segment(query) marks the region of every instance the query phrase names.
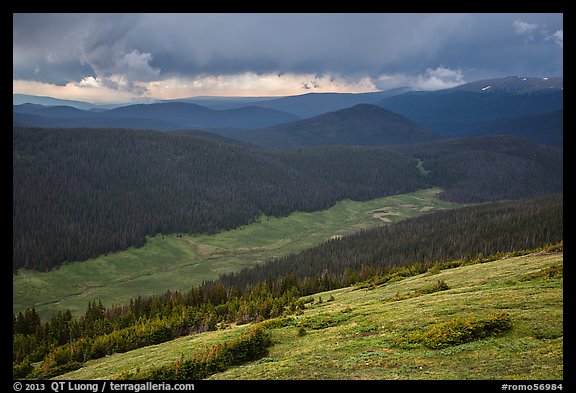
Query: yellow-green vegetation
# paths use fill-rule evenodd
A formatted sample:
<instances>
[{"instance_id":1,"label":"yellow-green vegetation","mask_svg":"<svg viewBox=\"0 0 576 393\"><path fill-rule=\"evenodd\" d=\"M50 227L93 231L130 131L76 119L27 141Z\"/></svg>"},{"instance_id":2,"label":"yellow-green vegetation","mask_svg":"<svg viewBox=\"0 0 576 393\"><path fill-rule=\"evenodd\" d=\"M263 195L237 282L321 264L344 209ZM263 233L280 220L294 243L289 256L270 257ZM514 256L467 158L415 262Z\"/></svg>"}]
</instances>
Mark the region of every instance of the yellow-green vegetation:
<instances>
[{"instance_id":1,"label":"yellow-green vegetation","mask_svg":"<svg viewBox=\"0 0 576 393\"><path fill-rule=\"evenodd\" d=\"M54 379L81 379L85 378L92 379L101 379L118 378L123 373L131 372L136 373L154 368L170 365L181 359L191 358L197 354L206 352L213 346L219 343L232 341L237 339L249 331L251 325L243 325L231 327L225 330L211 331L200 334L182 337L165 344L154 345L134 350L127 353L111 355L97 360L90 361L81 369L55 377Z\"/></svg>"},{"instance_id":2,"label":"yellow-green vegetation","mask_svg":"<svg viewBox=\"0 0 576 393\"><path fill-rule=\"evenodd\" d=\"M510 317L506 311L501 311L482 318L478 318L473 316L465 319L461 318L455 318L448 322L440 323L435 324L423 331L419 331L408 335L408 343L421 343L425 346L432 349L441 349L474 341L493 336L499 336L512 329L512 322Z\"/></svg>"},{"instance_id":3,"label":"yellow-green vegetation","mask_svg":"<svg viewBox=\"0 0 576 393\"><path fill-rule=\"evenodd\" d=\"M439 188L431 188L412 193L382 198L364 202L345 200L324 211L308 213L298 212L285 217L261 217L254 223L237 229L212 235L159 235L148 238L145 247L104 255L88 261L69 263L50 272L44 273L21 269L13 278L13 310L17 313L33 306L42 317L49 318L54 311L69 309L77 316L84 312L89 301L101 300L105 306L125 304L132 298L162 294L169 290L188 290L204 281L216 279L221 274L240 270L263 262L271 258L287 255L319 244L331 238L342 236L363 229L395 222L432 211L462 206L437 199Z\"/></svg>"},{"instance_id":4,"label":"yellow-green vegetation","mask_svg":"<svg viewBox=\"0 0 576 393\"><path fill-rule=\"evenodd\" d=\"M359 285L317 294L307 298L306 308L299 313L259 324L267 327L272 343L268 355L212 375L211 379L505 379L557 380L563 378L563 252L536 253L443 270L433 267L426 273L364 288ZM162 344L87 362L83 368L58 377L65 379L114 379L138 369L144 371L171 364L205 351L216 343L224 343L239 337L252 329L252 325L229 326L221 330L181 338Z\"/></svg>"}]
</instances>

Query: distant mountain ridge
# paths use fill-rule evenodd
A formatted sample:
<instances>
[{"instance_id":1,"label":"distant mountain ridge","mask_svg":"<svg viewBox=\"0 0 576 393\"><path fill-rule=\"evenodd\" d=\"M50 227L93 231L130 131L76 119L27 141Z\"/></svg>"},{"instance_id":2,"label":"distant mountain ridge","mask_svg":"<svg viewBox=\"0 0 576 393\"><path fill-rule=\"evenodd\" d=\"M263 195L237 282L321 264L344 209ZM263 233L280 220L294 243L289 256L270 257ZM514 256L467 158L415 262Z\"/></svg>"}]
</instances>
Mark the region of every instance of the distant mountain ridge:
<instances>
[{"instance_id":1,"label":"distant mountain ridge","mask_svg":"<svg viewBox=\"0 0 576 393\"><path fill-rule=\"evenodd\" d=\"M361 130L360 134L344 136L343 125L350 125L346 118L341 125L329 117L321 119L324 125L315 117L364 104L374 105L403 116L441 137L460 137L476 135L518 135L546 145L559 147L563 145L563 78L513 76L471 82L447 89L432 91L413 91L406 87L367 93L311 93L282 97L190 97L149 104L119 104L112 109L83 102L13 94L13 104L13 121L14 125L48 127L98 127L145 128L165 131L197 129L246 141L256 141L267 146L288 147L334 143L342 144L359 143L359 135L363 132L368 139L360 144L377 144L398 142L380 140L365 129L366 119L356 119ZM42 105L21 105L23 100ZM310 123L297 123L302 120L315 119ZM84 110L64 109L63 105ZM333 129L320 131L330 125Z\"/></svg>"},{"instance_id":2,"label":"distant mountain ridge","mask_svg":"<svg viewBox=\"0 0 576 393\"><path fill-rule=\"evenodd\" d=\"M68 106L80 109L87 110L109 109L120 106L128 105L131 103L105 104L96 104L83 101L62 99L46 96L38 96L26 94L13 94L13 105L30 104L36 104L46 106Z\"/></svg>"},{"instance_id":3,"label":"distant mountain ridge","mask_svg":"<svg viewBox=\"0 0 576 393\"><path fill-rule=\"evenodd\" d=\"M352 107L289 123L256 130L237 131L228 135L233 138L267 147L291 148L308 146L337 145L384 146L382 145L413 143L437 139L439 136L407 118L377 106L368 104L359 104Z\"/></svg>"},{"instance_id":4,"label":"distant mountain ridge","mask_svg":"<svg viewBox=\"0 0 576 393\"><path fill-rule=\"evenodd\" d=\"M276 110L249 106L235 109L219 110L210 109L196 104L177 102L168 103L142 104L129 105L103 111L95 112L60 106L43 107L27 104L13 106L13 119L16 124L30 126L74 128L72 127L111 127L134 128L146 128L162 130L221 127L258 128L298 120L297 116Z\"/></svg>"},{"instance_id":5,"label":"distant mountain ridge","mask_svg":"<svg viewBox=\"0 0 576 393\"><path fill-rule=\"evenodd\" d=\"M388 90L365 93L308 93L290 96L284 96L276 97L272 96L252 97L218 96L202 96L161 100L153 100L144 104L175 103L183 103L200 105L207 108L220 110L231 109L236 109L248 106L257 106L261 108L272 109L293 114L302 118L310 117L363 103L372 103L391 96L411 91L410 87L401 87ZM45 106L69 106L86 110L97 111L132 105L143 104L131 102L112 104L95 104L82 101L64 100L50 97L21 94L13 94L13 105L30 104L39 104Z\"/></svg>"},{"instance_id":6,"label":"distant mountain ridge","mask_svg":"<svg viewBox=\"0 0 576 393\"><path fill-rule=\"evenodd\" d=\"M450 137L470 135L472 129L483 130L484 134L493 134L497 132L507 133L506 127L502 128L502 121L506 119L509 127L513 130L515 135L524 135L532 139L532 130L524 133L522 129L526 124L513 125L509 119L548 114L563 109L563 78L531 78L514 76L473 82L445 90L412 92L383 99L375 104L410 118L418 122L441 135ZM555 122L556 126L547 131L555 135L554 140L558 140L557 135L562 133L561 122ZM549 144L555 144L541 137L538 142ZM490 129L487 124L493 121L497 129Z\"/></svg>"},{"instance_id":7,"label":"distant mountain ridge","mask_svg":"<svg viewBox=\"0 0 576 393\"><path fill-rule=\"evenodd\" d=\"M294 96L290 96L253 103L253 104L261 107L285 111L292 113L303 118L308 118L322 114L348 108L360 104L373 104L385 98L403 94L412 90L410 87L401 87L388 90L365 93L310 93Z\"/></svg>"},{"instance_id":8,"label":"distant mountain ridge","mask_svg":"<svg viewBox=\"0 0 576 393\"><path fill-rule=\"evenodd\" d=\"M525 94L548 89L563 90L563 78L559 77L533 77L510 76L502 78L496 78L471 82L454 87L453 90L484 92L489 91L495 91L508 92L514 94Z\"/></svg>"}]
</instances>

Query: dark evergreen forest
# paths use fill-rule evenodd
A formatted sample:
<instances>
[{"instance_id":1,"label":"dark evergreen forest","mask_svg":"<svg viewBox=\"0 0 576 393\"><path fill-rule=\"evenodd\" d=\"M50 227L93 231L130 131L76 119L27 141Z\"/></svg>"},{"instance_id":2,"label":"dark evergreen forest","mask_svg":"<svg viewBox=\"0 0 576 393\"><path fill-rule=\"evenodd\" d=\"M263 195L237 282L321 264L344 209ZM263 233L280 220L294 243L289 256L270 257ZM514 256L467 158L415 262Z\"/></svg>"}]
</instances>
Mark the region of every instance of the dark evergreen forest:
<instances>
[{"instance_id":1,"label":"dark evergreen forest","mask_svg":"<svg viewBox=\"0 0 576 393\"><path fill-rule=\"evenodd\" d=\"M257 287L262 281L274 286L283 286L285 281L297 283L302 294L309 294L350 285L354 283L383 273L387 270L412 263L429 265L437 261L456 260L469 260L483 257L496 253L531 249L563 240L563 197L560 193L547 196L529 199L483 204L447 211L436 212L394 224L361 231L343 238L331 240L321 245L248 269L222 276L219 280L227 287L239 290Z\"/></svg>"},{"instance_id":2,"label":"dark evergreen forest","mask_svg":"<svg viewBox=\"0 0 576 393\"><path fill-rule=\"evenodd\" d=\"M261 215L280 216L296 211L310 211L328 208L341 199L365 200L413 191L424 187L441 186L446 190L441 197L451 200L471 202L528 197L562 191L562 152L517 138L507 137L470 138L382 148L339 146L290 150L267 150L196 132L176 133L119 129L48 129L13 127L13 272L22 267L47 271L67 261L80 261L106 253L143 245L147 235L162 233L213 233L250 223ZM417 169L417 159L421 159L428 174L424 174Z\"/></svg>"},{"instance_id":3,"label":"dark evergreen forest","mask_svg":"<svg viewBox=\"0 0 576 393\"><path fill-rule=\"evenodd\" d=\"M541 145L523 138L511 136L480 136L419 143L408 146L397 146L395 150L421 159L425 168L429 171L429 182L445 189L440 198L456 202L472 203L505 199L513 199L544 195L553 192L563 192L563 154L561 149Z\"/></svg>"},{"instance_id":4,"label":"dark evergreen forest","mask_svg":"<svg viewBox=\"0 0 576 393\"><path fill-rule=\"evenodd\" d=\"M105 253L144 245L146 235L161 233L213 233L249 223L261 215L281 216L296 211L324 210L343 198L362 200L413 191L428 184L419 174L414 159L401 154L338 147L316 150L277 152L241 146L196 134L177 134L137 130L83 129L79 130L14 128L13 139L13 269L23 267L46 271L66 261L84 260Z\"/></svg>"}]
</instances>

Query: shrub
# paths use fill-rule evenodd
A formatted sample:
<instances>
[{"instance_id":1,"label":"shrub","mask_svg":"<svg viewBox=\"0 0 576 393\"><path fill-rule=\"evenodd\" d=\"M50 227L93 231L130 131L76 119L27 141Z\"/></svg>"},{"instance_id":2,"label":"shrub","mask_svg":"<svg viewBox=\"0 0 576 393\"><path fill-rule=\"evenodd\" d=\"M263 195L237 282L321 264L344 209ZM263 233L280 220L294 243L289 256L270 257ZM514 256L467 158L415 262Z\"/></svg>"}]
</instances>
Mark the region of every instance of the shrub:
<instances>
[{"instance_id":1,"label":"shrub","mask_svg":"<svg viewBox=\"0 0 576 393\"><path fill-rule=\"evenodd\" d=\"M408 337L408 342L418 342L431 349L440 349L490 337L502 335L512 329L512 322L507 312L504 311L492 314L484 318L471 317L466 319L456 318L448 322L435 324L424 332L411 333Z\"/></svg>"},{"instance_id":2,"label":"shrub","mask_svg":"<svg viewBox=\"0 0 576 393\"><path fill-rule=\"evenodd\" d=\"M536 279L543 279L558 278L563 276L563 264L556 264L551 266L550 266L533 273L526 275L519 280L522 281L530 281Z\"/></svg>"},{"instance_id":3,"label":"shrub","mask_svg":"<svg viewBox=\"0 0 576 393\"><path fill-rule=\"evenodd\" d=\"M422 288L417 291L418 293L423 294L427 294L450 289L444 280L438 280L436 283Z\"/></svg>"},{"instance_id":4,"label":"shrub","mask_svg":"<svg viewBox=\"0 0 576 393\"><path fill-rule=\"evenodd\" d=\"M25 358L22 362L16 363L13 364L13 379L21 379L25 378L30 374L31 374L33 370L33 366L28 358Z\"/></svg>"},{"instance_id":5,"label":"shrub","mask_svg":"<svg viewBox=\"0 0 576 393\"><path fill-rule=\"evenodd\" d=\"M142 372L129 372L120 375L120 379L130 379L163 380L184 379L188 380L195 379L203 379L210 375L226 370L229 366L240 364L266 356L268 352L268 348L272 343L268 334L264 329L258 328L252 330L245 335L235 340L222 344L215 344L207 351L196 354L188 359L179 359L174 364L162 366Z\"/></svg>"}]
</instances>

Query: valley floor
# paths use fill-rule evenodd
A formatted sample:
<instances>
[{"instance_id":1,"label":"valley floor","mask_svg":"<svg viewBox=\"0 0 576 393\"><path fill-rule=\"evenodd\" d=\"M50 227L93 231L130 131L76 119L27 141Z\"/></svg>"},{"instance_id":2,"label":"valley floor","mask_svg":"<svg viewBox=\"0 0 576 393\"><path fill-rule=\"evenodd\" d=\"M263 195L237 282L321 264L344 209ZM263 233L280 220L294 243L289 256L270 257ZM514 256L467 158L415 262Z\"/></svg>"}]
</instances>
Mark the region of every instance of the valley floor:
<instances>
[{"instance_id":1,"label":"valley floor","mask_svg":"<svg viewBox=\"0 0 576 393\"><path fill-rule=\"evenodd\" d=\"M426 273L377 286L350 287L317 294L308 299L307 307L301 314L284 317L268 328L272 342L268 355L259 360L232 367L223 372L212 375L210 379L238 380L309 379L319 380L336 379L348 380L363 379L408 379L477 380L502 379L561 380L563 376L563 252L537 253L443 270L432 268ZM222 343L238 337L249 329L252 325L241 325L177 339L173 341L87 362L83 368L57 377L63 379L116 379L124 372L171 364L196 352L204 351L215 343ZM451 321L482 320L493 315L507 315L513 328L505 333L433 349L413 338L435 329L440 330ZM426 293L438 283L446 284L436 292Z\"/></svg>"},{"instance_id":2,"label":"valley floor","mask_svg":"<svg viewBox=\"0 0 576 393\"><path fill-rule=\"evenodd\" d=\"M13 310L15 314L33 306L41 316L48 319L59 310L70 309L74 316L82 315L90 301L101 300L105 306L125 304L139 296L161 295L168 290L185 291L206 281L217 279L222 274L236 271L262 263L271 258L288 255L319 244L331 238L345 235L367 228L395 223L404 219L439 210L455 208L463 205L437 199L439 188L430 188L411 193L380 198L361 202L348 200L340 201L330 209L309 213L297 212L285 217L262 217L252 224L213 235L188 235L182 234L158 235L148 238L145 246L105 255L83 262L73 262L46 273L21 269L13 278Z\"/></svg>"}]
</instances>

